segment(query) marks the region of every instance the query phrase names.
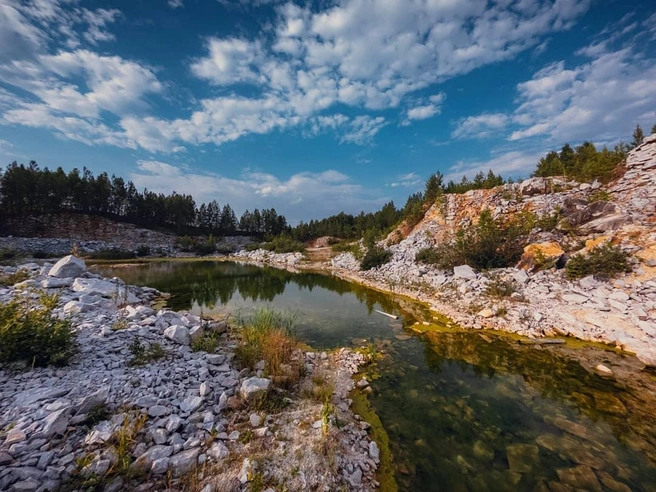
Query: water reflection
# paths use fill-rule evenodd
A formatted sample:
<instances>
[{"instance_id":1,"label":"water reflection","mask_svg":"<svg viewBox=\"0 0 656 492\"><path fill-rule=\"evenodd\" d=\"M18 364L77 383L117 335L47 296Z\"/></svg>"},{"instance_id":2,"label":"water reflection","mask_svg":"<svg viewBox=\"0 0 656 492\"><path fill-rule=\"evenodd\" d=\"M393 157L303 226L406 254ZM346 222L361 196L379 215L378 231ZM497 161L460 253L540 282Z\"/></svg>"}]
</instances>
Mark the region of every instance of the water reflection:
<instances>
[{"instance_id":1,"label":"water reflection","mask_svg":"<svg viewBox=\"0 0 656 492\"><path fill-rule=\"evenodd\" d=\"M169 262L120 269L102 268L103 275L118 275L131 284L149 285L173 295L169 303L172 308L234 313L260 303L273 303L276 307L298 311L298 335L316 348L343 346L353 342L373 341L388 354L371 371L373 393L370 400L389 434L400 490L458 490L481 491L656 490L656 390L653 375L644 371L635 358L595 348L525 346L508 337L447 329L417 334L410 330L414 322L406 307L386 295L328 276L289 272L234 263L204 262ZM616 378L602 378L593 369L599 362L612 366ZM374 312L374 308L403 315L397 322Z\"/></svg>"}]
</instances>

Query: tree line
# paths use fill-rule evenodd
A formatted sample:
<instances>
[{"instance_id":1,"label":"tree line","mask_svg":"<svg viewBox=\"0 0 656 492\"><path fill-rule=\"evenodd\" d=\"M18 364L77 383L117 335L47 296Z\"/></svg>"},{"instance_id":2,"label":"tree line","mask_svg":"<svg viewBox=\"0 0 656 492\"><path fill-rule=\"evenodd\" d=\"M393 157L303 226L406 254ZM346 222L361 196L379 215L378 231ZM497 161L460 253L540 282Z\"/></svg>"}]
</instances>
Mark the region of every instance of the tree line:
<instances>
[{"instance_id":1,"label":"tree line","mask_svg":"<svg viewBox=\"0 0 656 492\"><path fill-rule=\"evenodd\" d=\"M147 190L138 191L133 182L104 172L95 177L86 167L81 172L76 168L67 173L60 167L53 171L46 168L42 169L32 160L28 165L12 163L0 172L0 215L18 215L72 212L104 216L139 225L164 228L180 234L250 234L275 236L290 231L286 218L274 209L247 211L238 219L232 207L226 203L222 208L216 200L197 206L192 196L174 192L168 195Z\"/></svg>"}]
</instances>

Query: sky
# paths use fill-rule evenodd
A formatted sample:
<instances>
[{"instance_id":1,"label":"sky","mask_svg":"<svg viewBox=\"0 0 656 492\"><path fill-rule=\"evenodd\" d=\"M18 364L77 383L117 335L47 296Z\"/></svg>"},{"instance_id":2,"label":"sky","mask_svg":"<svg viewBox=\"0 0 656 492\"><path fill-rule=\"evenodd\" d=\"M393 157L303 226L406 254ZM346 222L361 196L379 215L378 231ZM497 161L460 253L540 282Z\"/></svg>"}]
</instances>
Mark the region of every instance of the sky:
<instances>
[{"instance_id":1,"label":"sky","mask_svg":"<svg viewBox=\"0 0 656 492\"><path fill-rule=\"evenodd\" d=\"M630 140L636 123L648 132L656 122L656 4L651 0L628 2L616 0L318 0L311 2L263 0L0 0L0 165L35 160L41 167L86 168L130 178L140 189L191 194L198 203L214 199L237 210L274 207L292 223L342 212L373 211L391 199L400 207L436 170L453 180L490 169L507 177L527 178L544 152L588 140L602 146Z\"/></svg>"}]
</instances>

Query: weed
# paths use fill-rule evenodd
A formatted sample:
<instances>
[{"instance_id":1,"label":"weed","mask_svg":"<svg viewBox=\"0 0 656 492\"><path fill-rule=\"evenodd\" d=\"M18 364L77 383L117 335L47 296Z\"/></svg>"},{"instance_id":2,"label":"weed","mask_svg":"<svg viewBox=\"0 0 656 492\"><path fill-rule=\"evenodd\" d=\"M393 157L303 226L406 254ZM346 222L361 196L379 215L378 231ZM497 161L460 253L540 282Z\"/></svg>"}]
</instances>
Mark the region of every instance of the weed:
<instances>
[{"instance_id":1,"label":"weed","mask_svg":"<svg viewBox=\"0 0 656 492\"><path fill-rule=\"evenodd\" d=\"M108 419L110 415L108 407L105 403L100 403L90 409L87 413L87 417L83 424L87 425L90 428L94 426L100 422Z\"/></svg>"},{"instance_id":2,"label":"weed","mask_svg":"<svg viewBox=\"0 0 656 492\"><path fill-rule=\"evenodd\" d=\"M250 442L251 441L253 437L253 433L250 429L246 429L240 433L239 440L241 443L246 444Z\"/></svg>"},{"instance_id":3,"label":"weed","mask_svg":"<svg viewBox=\"0 0 656 492\"><path fill-rule=\"evenodd\" d=\"M112 323L111 328L112 330L117 331L127 329L129 324L127 320L128 319L121 318Z\"/></svg>"},{"instance_id":4,"label":"weed","mask_svg":"<svg viewBox=\"0 0 656 492\"><path fill-rule=\"evenodd\" d=\"M133 357L129 362L129 365L134 366L143 365L149 362L161 359L166 356L166 352L159 343L155 343L148 347L144 346L138 338L136 338L129 344L128 348Z\"/></svg>"},{"instance_id":5,"label":"weed","mask_svg":"<svg viewBox=\"0 0 656 492\"><path fill-rule=\"evenodd\" d=\"M0 260L7 260L15 258L18 254L16 251L8 248L0 248Z\"/></svg>"},{"instance_id":6,"label":"weed","mask_svg":"<svg viewBox=\"0 0 656 492\"><path fill-rule=\"evenodd\" d=\"M0 276L0 286L11 286L29 279L29 274L25 269L20 269L14 273Z\"/></svg>"},{"instance_id":7,"label":"weed","mask_svg":"<svg viewBox=\"0 0 656 492\"><path fill-rule=\"evenodd\" d=\"M53 315L52 311L57 303L57 296L42 296L42 303L35 305L31 305L14 300L0 306L0 363L26 360L34 366L45 366L50 364L58 366L67 364L77 350L77 345L70 321L61 319Z\"/></svg>"},{"instance_id":8,"label":"weed","mask_svg":"<svg viewBox=\"0 0 656 492\"><path fill-rule=\"evenodd\" d=\"M201 351L209 353L213 353L219 345L220 339L220 334L206 330L203 335L199 338L191 342L191 347L193 351Z\"/></svg>"},{"instance_id":9,"label":"weed","mask_svg":"<svg viewBox=\"0 0 656 492\"><path fill-rule=\"evenodd\" d=\"M495 313L496 316L499 317L504 317L507 315L508 311L506 307L507 306L502 306L498 307Z\"/></svg>"},{"instance_id":10,"label":"weed","mask_svg":"<svg viewBox=\"0 0 656 492\"><path fill-rule=\"evenodd\" d=\"M594 275L603 278L611 278L620 273L626 273L631 272L631 267L628 261L628 254L617 247L609 244L605 244L594 248L589 251L587 255L579 254L572 256L565 267L567 277L571 279L583 277L589 275Z\"/></svg>"},{"instance_id":11,"label":"weed","mask_svg":"<svg viewBox=\"0 0 656 492\"><path fill-rule=\"evenodd\" d=\"M485 290L485 294L492 297L500 298L504 298L509 297L514 293L518 291L516 283L511 280L504 280L495 275L487 285Z\"/></svg>"},{"instance_id":12,"label":"weed","mask_svg":"<svg viewBox=\"0 0 656 492\"><path fill-rule=\"evenodd\" d=\"M608 191L604 190L599 190L594 193L590 195L587 199L588 204L599 202L608 202L613 201L613 197Z\"/></svg>"}]
</instances>

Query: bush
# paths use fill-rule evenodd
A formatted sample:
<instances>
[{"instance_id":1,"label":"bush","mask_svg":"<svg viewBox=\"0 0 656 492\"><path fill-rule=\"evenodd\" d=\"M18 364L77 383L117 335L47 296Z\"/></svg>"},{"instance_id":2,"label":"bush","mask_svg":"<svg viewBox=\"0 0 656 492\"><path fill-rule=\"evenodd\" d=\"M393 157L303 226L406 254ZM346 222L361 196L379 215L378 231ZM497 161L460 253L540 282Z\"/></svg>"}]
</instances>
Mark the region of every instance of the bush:
<instances>
[{"instance_id":1,"label":"bush","mask_svg":"<svg viewBox=\"0 0 656 492\"><path fill-rule=\"evenodd\" d=\"M29 273L25 270L21 269L12 274L0 275L0 286L12 286L17 283L22 282L29 279Z\"/></svg>"},{"instance_id":2,"label":"bush","mask_svg":"<svg viewBox=\"0 0 656 492\"><path fill-rule=\"evenodd\" d=\"M135 338L128 347L129 350L133 357L129 362L129 365L134 366L143 365L149 362L161 359L166 356L166 352L159 343L155 343L148 347L144 346L138 338Z\"/></svg>"},{"instance_id":3,"label":"bush","mask_svg":"<svg viewBox=\"0 0 656 492\"><path fill-rule=\"evenodd\" d=\"M218 245L216 248L216 252L220 254L227 255L229 255L235 252L235 248L233 246L227 245Z\"/></svg>"},{"instance_id":4,"label":"bush","mask_svg":"<svg viewBox=\"0 0 656 492\"><path fill-rule=\"evenodd\" d=\"M136 254L138 257L142 257L150 255L151 251L150 247L146 245L139 245L136 251Z\"/></svg>"},{"instance_id":5,"label":"bush","mask_svg":"<svg viewBox=\"0 0 656 492\"><path fill-rule=\"evenodd\" d=\"M206 241L207 242L198 243L194 245L193 250L196 255L200 256L204 256L212 254L216 252L216 245L214 242Z\"/></svg>"},{"instance_id":6,"label":"bush","mask_svg":"<svg viewBox=\"0 0 656 492\"><path fill-rule=\"evenodd\" d=\"M136 257L135 253L131 251L116 249L108 249L95 252L88 255L90 259L109 260L115 260L132 259Z\"/></svg>"},{"instance_id":7,"label":"bush","mask_svg":"<svg viewBox=\"0 0 656 492\"><path fill-rule=\"evenodd\" d=\"M492 277L490 283L488 283L485 290L485 294L492 297L502 298L511 297L513 293L517 292L518 290L516 283L511 280L504 280L498 277Z\"/></svg>"},{"instance_id":8,"label":"bush","mask_svg":"<svg viewBox=\"0 0 656 492\"><path fill-rule=\"evenodd\" d=\"M251 243L249 243L243 248L247 251L255 251L259 249L261 249L261 243L253 242Z\"/></svg>"},{"instance_id":9,"label":"bush","mask_svg":"<svg viewBox=\"0 0 656 492\"><path fill-rule=\"evenodd\" d=\"M565 267L567 277L571 279L592 275L598 276L602 278L610 278L620 273L626 273L631 272L631 267L628 261L628 254L617 247L609 244L598 246L589 251L587 255L578 254L571 257Z\"/></svg>"},{"instance_id":10,"label":"bush","mask_svg":"<svg viewBox=\"0 0 656 492\"><path fill-rule=\"evenodd\" d=\"M506 267L516 264L523 253L523 249L527 242L527 237L535 222L534 218L525 214L520 214L507 223L493 219L488 209L480 213L478 224L459 229L453 241L442 243L433 248L428 248L418 253L419 260L425 263L434 264L443 269L450 269L456 266L465 264L481 270Z\"/></svg>"},{"instance_id":11,"label":"bush","mask_svg":"<svg viewBox=\"0 0 656 492\"><path fill-rule=\"evenodd\" d=\"M297 241L292 238L288 236L277 236L267 243L261 245L262 249L278 253L305 252L305 247L302 242Z\"/></svg>"},{"instance_id":12,"label":"bush","mask_svg":"<svg viewBox=\"0 0 656 492\"><path fill-rule=\"evenodd\" d=\"M191 251L193 246L194 246L194 242L193 241L189 236L186 235L178 239L178 243L182 251L189 252Z\"/></svg>"},{"instance_id":13,"label":"bush","mask_svg":"<svg viewBox=\"0 0 656 492\"><path fill-rule=\"evenodd\" d=\"M17 252L14 250L7 248L0 248L0 260L6 260L15 258L17 256Z\"/></svg>"},{"instance_id":14,"label":"bush","mask_svg":"<svg viewBox=\"0 0 656 492\"><path fill-rule=\"evenodd\" d=\"M215 332L208 332L206 331L204 335L191 342L191 347L193 351L201 351L209 353L213 353L219 345L220 339L220 335Z\"/></svg>"},{"instance_id":15,"label":"bush","mask_svg":"<svg viewBox=\"0 0 656 492\"><path fill-rule=\"evenodd\" d=\"M376 245L371 245L367 250L365 254L360 263L360 268L363 270L369 270L380 266L389 262L392 256L391 252L381 247Z\"/></svg>"},{"instance_id":16,"label":"bush","mask_svg":"<svg viewBox=\"0 0 656 492\"><path fill-rule=\"evenodd\" d=\"M415 261L419 263L429 264L430 265L439 263L439 256L437 251L433 248L428 247L421 250L417 253L415 257Z\"/></svg>"},{"instance_id":17,"label":"bush","mask_svg":"<svg viewBox=\"0 0 656 492\"><path fill-rule=\"evenodd\" d=\"M331 246L331 250L338 253L345 252L349 252L353 253L357 258L360 253L360 246L358 242L354 242L350 243L346 242L341 242Z\"/></svg>"},{"instance_id":18,"label":"bush","mask_svg":"<svg viewBox=\"0 0 656 492\"><path fill-rule=\"evenodd\" d=\"M6 363L24 360L35 366L46 366L50 364L57 366L66 365L77 350L77 346L74 333L68 320L63 320L53 316L52 311L57 301L55 297L44 296L41 300L41 305L31 306L14 300L6 304L0 305L0 363Z\"/></svg>"}]
</instances>

